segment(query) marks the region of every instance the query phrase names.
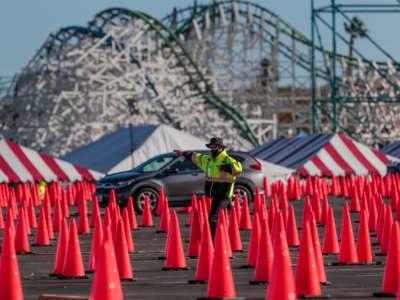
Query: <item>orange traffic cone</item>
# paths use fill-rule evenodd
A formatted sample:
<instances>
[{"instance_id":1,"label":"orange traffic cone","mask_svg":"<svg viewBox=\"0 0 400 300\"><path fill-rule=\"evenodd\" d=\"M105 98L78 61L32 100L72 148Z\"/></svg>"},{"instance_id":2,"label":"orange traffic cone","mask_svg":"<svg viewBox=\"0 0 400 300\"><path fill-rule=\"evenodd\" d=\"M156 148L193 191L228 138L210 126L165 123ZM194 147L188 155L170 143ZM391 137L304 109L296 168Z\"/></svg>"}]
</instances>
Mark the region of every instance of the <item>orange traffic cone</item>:
<instances>
[{"instance_id":1,"label":"orange traffic cone","mask_svg":"<svg viewBox=\"0 0 400 300\"><path fill-rule=\"evenodd\" d=\"M260 225L258 213L253 214L253 221L251 234L248 253L247 261L247 265L246 265L242 267L254 268L256 264L258 247L260 236Z\"/></svg>"},{"instance_id":2,"label":"orange traffic cone","mask_svg":"<svg viewBox=\"0 0 400 300\"><path fill-rule=\"evenodd\" d=\"M201 230L200 226L201 226L198 213L197 207L194 211L193 217L190 229L190 234L188 250L188 255L191 259L192 258L198 257L200 250L201 234Z\"/></svg>"},{"instance_id":3,"label":"orange traffic cone","mask_svg":"<svg viewBox=\"0 0 400 300\"><path fill-rule=\"evenodd\" d=\"M191 225L194 212L194 209L198 208L199 203L200 204L197 199L196 194L192 194L191 208L192 208L190 212L188 220L188 224ZM202 201L201 203L203 203Z\"/></svg>"},{"instance_id":4,"label":"orange traffic cone","mask_svg":"<svg viewBox=\"0 0 400 300\"><path fill-rule=\"evenodd\" d=\"M238 194L235 194L234 203L236 214L236 218L238 223L240 222L241 218L241 207L240 203L239 196Z\"/></svg>"},{"instance_id":5,"label":"orange traffic cone","mask_svg":"<svg viewBox=\"0 0 400 300\"><path fill-rule=\"evenodd\" d=\"M14 239L16 253L21 254L27 254L31 253L29 243L28 234L26 226L26 220L25 211L22 206L19 213L17 226L15 236L15 241Z\"/></svg>"},{"instance_id":6,"label":"orange traffic cone","mask_svg":"<svg viewBox=\"0 0 400 300\"><path fill-rule=\"evenodd\" d=\"M187 266L184 254L184 251L181 236L178 218L176 212L173 208L171 214L171 220L170 227L168 231L167 244L166 250L167 250L166 256L166 260L165 265L162 270L168 270L172 269L174 270L178 270L182 269L187 270Z\"/></svg>"},{"instance_id":7,"label":"orange traffic cone","mask_svg":"<svg viewBox=\"0 0 400 300\"><path fill-rule=\"evenodd\" d=\"M200 227L201 232L202 232L203 226L206 221L208 222L208 217L206 205L204 202L197 202L197 205L191 209L190 213L192 214L194 210L197 210ZM191 226L191 223L190 224Z\"/></svg>"},{"instance_id":8,"label":"orange traffic cone","mask_svg":"<svg viewBox=\"0 0 400 300\"><path fill-rule=\"evenodd\" d=\"M288 221L288 213L289 215L288 203L289 202L285 201L283 202L281 208L282 206L281 212L283 217L285 228L286 228Z\"/></svg>"},{"instance_id":9,"label":"orange traffic cone","mask_svg":"<svg viewBox=\"0 0 400 300\"><path fill-rule=\"evenodd\" d=\"M89 264L88 271L89 273L94 272L96 264L97 252L104 238L103 229L101 223L101 218L99 214L97 218L96 218L94 230L92 240L91 251L89 260Z\"/></svg>"},{"instance_id":10,"label":"orange traffic cone","mask_svg":"<svg viewBox=\"0 0 400 300\"><path fill-rule=\"evenodd\" d=\"M38 224L37 223L35 212L35 209L34 204L32 198L30 198L29 202L28 211L28 215L29 221L31 228L37 228ZM0 228L3 228L1 227L2 219L2 213L1 211L0 220Z\"/></svg>"},{"instance_id":11,"label":"orange traffic cone","mask_svg":"<svg viewBox=\"0 0 400 300\"><path fill-rule=\"evenodd\" d=\"M100 245L98 250L96 262L95 273L92 287L91 298L93 300L107 300L111 299L116 300L123 300L124 298L121 284L118 272L115 272L118 268L116 260L116 255L113 244L111 239L105 239Z\"/></svg>"},{"instance_id":12,"label":"orange traffic cone","mask_svg":"<svg viewBox=\"0 0 400 300\"><path fill-rule=\"evenodd\" d=\"M123 222L126 235L126 240L129 252L133 252L135 251L134 244L131 232L131 227L129 221L129 217L127 207L124 207L123 209L123 213L122 220Z\"/></svg>"},{"instance_id":13,"label":"orange traffic cone","mask_svg":"<svg viewBox=\"0 0 400 300\"><path fill-rule=\"evenodd\" d=\"M266 176L265 175L263 179L263 183L264 193L266 197L267 197L271 196L271 192L269 186L268 181Z\"/></svg>"},{"instance_id":14,"label":"orange traffic cone","mask_svg":"<svg viewBox=\"0 0 400 300\"><path fill-rule=\"evenodd\" d=\"M341 239L339 255L337 264L347 264L358 263L358 257L355 244L353 229L351 222L348 206L346 201L344 207L342 221L342 227L340 239Z\"/></svg>"},{"instance_id":15,"label":"orange traffic cone","mask_svg":"<svg viewBox=\"0 0 400 300\"><path fill-rule=\"evenodd\" d=\"M90 222L90 227L94 228L96 220L98 215L100 215L100 210L97 197L95 197L92 202L92 210Z\"/></svg>"},{"instance_id":16,"label":"orange traffic cone","mask_svg":"<svg viewBox=\"0 0 400 300\"><path fill-rule=\"evenodd\" d=\"M46 189L45 192L45 194L42 206L43 207L46 209L46 213L49 215L53 214L52 213L51 205L50 202L51 202L50 197L48 191L48 189Z\"/></svg>"},{"instance_id":17,"label":"orange traffic cone","mask_svg":"<svg viewBox=\"0 0 400 300\"><path fill-rule=\"evenodd\" d=\"M47 226L47 222L45 214L45 208L42 204L42 206L40 210L39 220L38 229L36 235L35 246L46 246L50 245L50 241Z\"/></svg>"},{"instance_id":18,"label":"orange traffic cone","mask_svg":"<svg viewBox=\"0 0 400 300\"><path fill-rule=\"evenodd\" d=\"M262 199L260 206L260 213L259 218L260 216L260 221L265 219L266 220L268 221L268 213L267 206L266 202L265 195L261 195L261 199Z\"/></svg>"},{"instance_id":19,"label":"orange traffic cone","mask_svg":"<svg viewBox=\"0 0 400 300\"><path fill-rule=\"evenodd\" d=\"M127 206L129 218L130 224L132 230L138 230L138 225L134 208L133 203L132 197L129 197L128 200L128 206Z\"/></svg>"},{"instance_id":20,"label":"orange traffic cone","mask_svg":"<svg viewBox=\"0 0 400 300\"><path fill-rule=\"evenodd\" d=\"M384 224L382 235L381 245L379 254L376 255L386 255L388 247L390 235L391 227L392 229L393 218L391 208L391 206L387 204L386 209Z\"/></svg>"},{"instance_id":21,"label":"orange traffic cone","mask_svg":"<svg viewBox=\"0 0 400 300\"><path fill-rule=\"evenodd\" d=\"M359 261L359 262L364 263L372 263L374 259L373 260L373 255L371 243L370 238L370 234L368 226L368 218L366 209L363 209L360 214L360 221L357 242L357 253Z\"/></svg>"},{"instance_id":22,"label":"orange traffic cone","mask_svg":"<svg viewBox=\"0 0 400 300\"><path fill-rule=\"evenodd\" d=\"M103 228L103 229L108 226L111 225L111 207L109 206L107 206L104 211Z\"/></svg>"},{"instance_id":23,"label":"orange traffic cone","mask_svg":"<svg viewBox=\"0 0 400 300\"><path fill-rule=\"evenodd\" d=\"M163 210L162 211L162 216L161 218L160 227L157 233L166 232L167 232L169 227L170 221L170 214L168 201L163 200L161 200L165 202L162 205Z\"/></svg>"},{"instance_id":24,"label":"orange traffic cone","mask_svg":"<svg viewBox=\"0 0 400 300\"><path fill-rule=\"evenodd\" d=\"M319 225L320 222L322 210L321 211L320 198L319 192L316 191L316 189L313 190L315 190L312 196L311 201L311 206L315 216L316 221Z\"/></svg>"},{"instance_id":25,"label":"orange traffic cone","mask_svg":"<svg viewBox=\"0 0 400 300\"><path fill-rule=\"evenodd\" d=\"M223 226L223 235L225 240L225 244L228 257L231 258L233 255L229 237L228 238L228 234L225 210L220 208L218 224L219 223L221 223Z\"/></svg>"},{"instance_id":26,"label":"orange traffic cone","mask_svg":"<svg viewBox=\"0 0 400 300\"><path fill-rule=\"evenodd\" d=\"M68 229L67 222L65 218L62 218L61 223L57 245L57 249L56 253L54 269L52 274L49 275L52 276L57 276L62 274L63 267L64 265L66 248L68 239Z\"/></svg>"},{"instance_id":27,"label":"orange traffic cone","mask_svg":"<svg viewBox=\"0 0 400 300\"><path fill-rule=\"evenodd\" d=\"M235 298L236 294L230 262L225 249L224 232L223 224L218 223L216 228L215 245L214 251L208 284L207 293L207 298L220 299Z\"/></svg>"},{"instance_id":28,"label":"orange traffic cone","mask_svg":"<svg viewBox=\"0 0 400 300\"><path fill-rule=\"evenodd\" d=\"M383 231L384 223L386 212L386 208L385 204L382 204L379 209L379 213L376 225L376 239L375 243L377 244L381 244L382 240L382 235Z\"/></svg>"},{"instance_id":29,"label":"orange traffic cone","mask_svg":"<svg viewBox=\"0 0 400 300\"><path fill-rule=\"evenodd\" d=\"M31 235L32 233L29 219L28 215L28 211L27 206L28 201L27 201L23 203L21 207L24 211L24 218L26 225L26 230L28 235Z\"/></svg>"},{"instance_id":30,"label":"orange traffic cone","mask_svg":"<svg viewBox=\"0 0 400 300\"><path fill-rule=\"evenodd\" d=\"M61 278L89 278L85 274L84 268L80 246L76 226L75 219L72 218L70 222L69 233L66 251L65 255L65 259Z\"/></svg>"},{"instance_id":31,"label":"orange traffic cone","mask_svg":"<svg viewBox=\"0 0 400 300\"><path fill-rule=\"evenodd\" d=\"M284 299L297 300L297 296L294 278L293 274L292 263L286 238L286 234L284 230L276 230L276 236L271 238L275 241L273 242L274 250L273 255L274 255L271 274L270 275L269 285L267 289L266 300ZM278 220L276 221L282 224L278 227L283 226L282 216L278 215Z\"/></svg>"},{"instance_id":32,"label":"orange traffic cone","mask_svg":"<svg viewBox=\"0 0 400 300\"><path fill-rule=\"evenodd\" d=\"M114 189L111 189L110 192L109 202L108 206L112 208L115 208L117 205L116 194Z\"/></svg>"},{"instance_id":33,"label":"orange traffic cone","mask_svg":"<svg viewBox=\"0 0 400 300\"><path fill-rule=\"evenodd\" d=\"M324 285L327 285L332 284L327 280L326 273L324 263L324 261L321 249L317 226L314 216L313 212L311 210L309 217L309 223L313 240L313 247L315 255L316 263L318 270L320 283Z\"/></svg>"},{"instance_id":34,"label":"orange traffic cone","mask_svg":"<svg viewBox=\"0 0 400 300\"><path fill-rule=\"evenodd\" d=\"M60 203L59 198L56 198L55 201L55 206L52 223L53 229L54 231L58 231L60 230L61 222L63 215Z\"/></svg>"},{"instance_id":35,"label":"orange traffic cone","mask_svg":"<svg viewBox=\"0 0 400 300\"><path fill-rule=\"evenodd\" d=\"M81 208L79 212L78 232L80 234L90 234L90 228L87 215L87 207L86 200L81 199L80 204L81 202Z\"/></svg>"},{"instance_id":36,"label":"orange traffic cone","mask_svg":"<svg viewBox=\"0 0 400 300\"><path fill-rule=\"evenodd\" d=\"M325 228L323 244L323 253L326 254L334 254L339 253L339 246L336 228L333 212L332 208L330 206L328 209L327 220Z\"/></svg>"},{"instance_id":37,"label":"orange traffic cone","mask_svg":"<svg viewBox=\"0 0 400 300\"><path fill-rule=\"evenodd\" d=\"M52 223L51 215L52 214L47 211L49 211L51 212L50 202L47 202L50 204L48 204L50 208L49 210L45 210L45 214L46 220L47 229L49 237L49 239L55 239L55 236Z\"/></svg>"},{"instance_id":38,"label":"orange traffic cone","mask_svg":"<svg viewBox=\"0 0 400 300\"><path fill-rule=\"evenodd\" d=\"M276 212L279 211L278 206L276 194L275 194L271 200L270 203L268 213L268 222L270 230L272 230L275 219Z\"/></svg>"},{"instance_id":39,"label":"orange traffic cone","mask_svg":"<svg viewBox=\"0 0 400 300\"><path fill-rule=\"evenodd\" d=\"M395 297L399 287L400 271L400 255L399 251L400 243L400 235L398 223L397 221L393 221L389 245L385 267L383 282L382 291L378 293L373 293L374 297L378 296L381 297Z\"/></svg>"},{"instance_id":40,"label":"orange traffic cone","mask_svg":"<svg viewBox=\"0 0 400 300\"><path fill-rule=\"evenodd\" d=\"M15 231L14 216L14 208L13 208L10 203L7 210L6 222L5 227L10 227L12 230L13 236L15 235Z\"/></svg>"},{"instance_id":41,"label":"orange traffic cone","mask_svg":"<svg viewBox=\"0 0 400 300\"><path fill-rule=\"evenodd\" d=\"M261 200L260 194L260 190L259 186L256 186L256 189L254 197L253 208L253 214L257 212L258 214L259 212L259 207Z\"/></svg>"},{"instance_id":42,"label":"orange traffic cone","mask_svg":"<svg viewBox=\"0 0 400 300\"><path fill-rule=\"evenodd\" d=\"M2 207L0 207L0 229L4 229L5 227L3 213Z\"/></svg>"},{"instance_id":43,"label":"orange traffic cone","mask_svg":"<svg viewBox=\"0 0 400 300\"><path fill-rule=\"evenodd\" d=\"M253 284L265 283L269 281L272 269L273 259L273 249L268 225L268 221L264 219L261 222L261 231L259 245L257 254L257 258L254 276L254 280L248 283Z\"/></svg>"},{"instance_id":44,"label":"orange traffic cone","mask_svg":"<svg viewBox=\"0 0 400 300\"><path fill-rule=\"evenodd\" d=\"M289 208L289 212L288 221L286 227L287 241L289 246L293 246L296 247L300 245L299 238L297 228L296 220L295 218L294 209L292 205L290 205Z\"/></svg>"},{"instance_id":45,"label":"orange traffic cone","mask_svg":"<svg viewBox=\"0 0 400 300\"><path fill-rule=\"evenodd\" d=\"M63 214L63 217L68 218L70 217L70 214L68 206L68 201L66 193L64 188L62 189L61 198L61 206ZM97 196L96 199L97 201Z\"/></svg>"},{"instance_id":46,"label":"orange traffic cone","mask_svg":"<svg viewBox=\"0 0 400 300\"><path fill-rule=\"evenodd\" d=\"M239 251L239 252L243 251L243 249L237 219L236 207L234 206L233 206L231 211L229 223L228 228L228 234L232 251Z\"/></svg>"},{"instance_id":47,"label":"orange traffic cone","mask_svg":"<svg viewBox=\"0 0 400 300\"><path fill-rule=\"evenodd\" d=\"M117 227L116 240L115 251L116 255L119 274L121 280L133 280L133 275L131 263L127 245L126 240L126 235L124 227L122 220L119 220Z\"/></svg>"},{"instance_id":48,"label":"orange traffic cone","mask_svg":"<svg viewBox=\"0 0 400 300\"><path fill-rule=\"evenodd\" d=\"M251 221L250 214L247 197L245 195L243 198L242 206L240 223L239 224L239 228L242 230L251 230Z\"/></svg>"},{"instance_id":49,"label":"orange traffic cone","mask_svg":"<svg viewBox=\"0 0 400 300\"><path fill-rule=\"evenodd\" d=\"M200 283L206 283L208 280L212 263L213 253L214 248L210 230L209 223L205 221L203 227L201 239L200 252L196 271L195 280L189 280L189 284Z\"/></svg>"},{"instance_id":50,"label":"orange traffic cone","mask_svg":"<svg viewBox=\"0 0 400 300\"><path fill-rule=\"evenodd\" d=\"M202 200L204 196L204 202L206 203L207 213L208 214L210 213L212 204L212 199L211 197L207 197L203 195L202 198Z\"/></svg>"},{"instance_id":51,"label":"orange traffic cone","mask_svg":"<svg viewBox=\"0 0 400 300\"><path fill-rule=\"evenodd\" d=\"M301 228L303 228L308 219L308 215L310 211L311 209L312 211L311 205L309 200L309 196L306 196L305 199L303 210L302 219L302 223Z\"/></svg>"},{"instance_id":52,"label":"orange traffic cone","mask_svg":"<svg viewBox=\"0 0 400 300\"><path fill-rule=\"evenodd\" d=\"M320 225L325 226L327 221L328 211L329 205L327 195L324 195L323 198L322 213L321 211Z\"/></svg>"},{"instance_id":53,"label":"orange traffic cone","mask_svg":"<svg viewBox=\"0 0 400 300\"><path fill-rule=\"evenodd\" d=\"M161 187L159 192L158 203L157 201L157 206L155 214L157 216L161 216L164 212L164 208L163 206L165 202L165 195L164 188Z\"/></svg>"},{"instance_id":54,"label":"orange traffic cone","mask_svg":"<svg viewBox=\"0 0 400 300\"><path fill-rule=\"evenodd\" d=\"M357 188L356 186L353 186L351 192L351 199L350 208L350 212L360 212L360 208L359 197L358 193Z\"/></svg>"},{"instance_id":55,"label":"orange traffic cone","mask_svg":"<svg viewBox=\"0 0 400 300\"><path fill-rule=\"evenodd\" d=\"M298 200L297 201L301 200L301 196L302 194L301 190L300 183L299 179L296 177L295 176L294 183L294 200Z\"/></svg>"},{"instance_id":56,"label":"orange traffic cone","mask_svg":"<svg viewBox=\"0 0 400 300\"><path fill-rule=\"evenodd\" d=\"M313 241L310 227L309 223L305 223L305 226L302 230L300 247L295 276L296 289L299 296L303 297L314 296L319 296L322 294L320 284L319 272L317 268L317 264L313 246Z\"/></svg>"},{"instance_id":57,"label":"orange traffic cone","mask_svg":"<svg viewBox=\"0 0 400 300\"><path fill-rule=\"evenodd\" d=\"M375 200L372 200L370 204L369 210L369 215L368 226L370 231L375 231L376 233L377 227L377 223L378 219L377 214L377 210Z\"/></svg>"},{"instance_id":58,"label":"orange traffic cone","mask_svg":"<svg viewBox=\"0 0 400 300\"><path fill-rule=\"evenodd\" d=\"M2 250L0 264L0 299L9 300L24 300L18 263L13 240L14 238L12 228L6 227L4 231L4 236L2 246Z\"/></svg>"},{"instance_id":59,"label":"orange traffic cone","mask_svg":"<svg viewBox=\"0 0 400 300\"><path fill-rule=\"evenodd\" d=\"M150 207L148 195L146 195L144 204L142 218L140 227L154 227L154 226L151 209Z\"/></svg>"}]
</instances>

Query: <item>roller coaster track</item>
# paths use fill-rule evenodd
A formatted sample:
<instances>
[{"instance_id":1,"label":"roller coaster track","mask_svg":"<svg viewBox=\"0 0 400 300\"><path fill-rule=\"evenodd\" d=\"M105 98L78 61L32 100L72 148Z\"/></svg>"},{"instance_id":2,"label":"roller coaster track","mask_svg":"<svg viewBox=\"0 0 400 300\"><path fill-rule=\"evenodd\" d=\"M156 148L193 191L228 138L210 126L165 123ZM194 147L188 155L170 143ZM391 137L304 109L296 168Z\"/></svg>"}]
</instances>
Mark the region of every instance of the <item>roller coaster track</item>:
<instances>
[{"instance_id":1,"label":"roller coaster track","mask_svg":"<svg viewBox=\"0 0 400 300\"><path fill-rule=\"evenodd\" d=\"M313 46L311 41L284 20L274 13L266 8L248 1L236 0L238 1L221 0L223 1L215 1L211 4L197 5L177 10L175 9L162 20L172 28L174 28L177 35L182 35L187 36L190 31L195 27L199 28L207 26L206 21L216 23L216 19L221 19L221 14L231 15L233 22L237 22L240 16L248 19L257 20L259 25L265 23L276 28L279 24L279 33L284 35L310 48ZM400 91L399 82L395 79L388 75L388 62L372 61L363 56L361 52L354 48L354 52L361 58L357 59L338 53L334 53L314 44L314 48L324 60L324 67L320 67L316 66L316 77L329 82L332 78L331 71L328 65L327 58L334 58L342 64L346 64L355 68L361 68L360 64L366 64L370 72L374 72L380 76L396 94ZM382 137L358 116L354 109L346 105L347 101L353 102L397 103L398 99L389 99L384 96L373 97L365 96L353 96L351 97L345 97L337 103L363 127L368 131L379 141L383 142ZM304 54L294 53L290 53L290 46L280 43L280 53L287 58L291 58L295 57L296 64L310 73L312 72L311 64L305 58ZM399 63L391 56L381 48L366 34L367 38L383 52L393 64L394 69L398 67ZM340 88L348 90L348 85L341 82L339 77L336 85ZM340 33L336 33L337 37L343 42L348 44L345 38ZM339 127L350 136L353 134L344 127ZM320 108L325 104L316 106L328 117L325 110ZM332 30L328 23L321 19L325 26ZM351 22L349 18L342 13L345 20ZM270 35L271 39L275 38L271 33ZM244 5L248 6L243 9ZM274 21L270 21L271 17Z\"/></svg>"},{"instance_id":2,"label":"roller coaster track","mask_svg":"<svg viewBox=\"0 0 400 300\"><path fill-rule=\"evenodd\" d=\"M61 28L60 33L67 32L71 32L72 30L72 36L76 35L73 33L81 33L88 34L101 39L105 36L104 32L94 30L88 27L78 26L68 26L70 27ZM145 77L147 81L148 86L149 86L158 97L159 93L154 83L149 74L145 74ZM130 54L130 56L131 62L138 66L138 68L142 68L142 66L138 59L132 54ZM163 107L164 113L171 122L173 122L166 108L164 107L162 102L159 103ZM111 40L113 39L108 38L105 42L107 46L111 46ZM124 47L123 43L120 47Z\"/></svg>"},{"instance_id":3,"label":"roller coaster track","mask_svg":"<svg viewBox=\"0 0 400 300\"><path fill-rule=\"evenodd\" d=\"M71 26L62 28L55 34L51 35L28 64L24 71L13 79L12 89L15 99L32 98L32 115L40 115L39 106L52 107L51 97L60 99L60 93L73 98L81 88L87 88L96 98L100 90L90 89L90 85L76 85L75 93L72 97L74 81L88 82L86 71L91 72L92 64L85 66L86 59L79 58L81 70L75 72L65 86L61 86L63 80L53 81L58 76L69 76L70 71L62 65L72 58L72 66L75 53L90 48L80 48L79 43L88 45L93 52L105 50L103 64L110 58L110 68L106 70L112 81L118 80L118 70L122 65L113 70L111 61L118 55L111 51L116 51L129 58L130 74L139 74L142 91L150 91L147 105L156 103L160 107L151 114L162 114L159 120L195 134L209 135L216 126L234 128L229 134L255 146L273 136L259 126L255 132L257 122L268 121L274 113L292 113L293 124L277 123L279 135L292 135L302 128L310 128L308 117L312 110L306 106L311 102L310 85L312 69L311 62L312 41L279 16L263 6L244 0L221 0L208 4L196 5L173 11L161 20L142 12L116 7L100 11L86 26ZM329 127L320 125L330 118L329 83L332 79L332 59L337 59L342 74L337 73L337 86L342 94L337 104L340 108L339 112L346 122L355 120L376 138L381 139L376 127L366 116L371 112L376 114L375 119L380 119L374 104L386 102L392 105L394 100L377 93L370 83L378 77L384 81L386 91L391 94L399 93L398 63L392 60L387 63L369 60L356 49L357 59L331 52L323 47L314 45L314 49L320 59L315 67L316 82L321 80L324 94L317 106L320 131L330 131ZM188 128L186 122L181 128L180 121L174 122L179 112L174 110L174 106L184 105L180 112L199 106L190 116L212 113L202 124L194 122ZM347 66L351 66L361 75L367 87L360 93L349 87L349 83L344 80ZM174 98L175 94L165 87L164 78L152 70L151 58L155 64L161 64L158 69L174 76L170 81L185 94L180 98ZM261 85L254 66L265 58L269 60L267 83ZM136 35L141 40L141 30L149 41L139 41L137 49L124 40ZM235 65L239 60L246 61L246 57L239 52L250 50L254 62ZM221 125L214 124L204 131L204 125L213 118L222 120ZM340 130L351 136L355 130L339 124ZM20 101L15 101L16 111L27 111ZM102 73L101 68L90 74L92 79ZM112 35L119 30L129 32L124 36ZM193 132L193 126L203 126L202 132ZM96 57L91 54L89 63L95 63ZM240 40L239 34L248 35L248 39ZM10 129L17 123L12 121L7 125ZM42 95L45 100L42 104L38 102ZM146 42L153 44L146 49ZM124 77L128 73L121 73L119 77ZM104 90L110 85L104 82ZM273 79L276 74L283 78ZM117 124L124 118L121 114ZM121 88L122 96L127 91ZM10 130L10 135L15 135L15 131ZM363 106L357 103L371 103ZM122 105L117 101L112 105ZM346 39L339 35L339 39Z\"/></svg>"},{"instance_id":4,"label":"roller coaster track","mask_svg":"<svg viewBox=\"0 0 400 300\"><path fill-rule=\"evenodd\" d=\"M213 18L217 17L219 13L216 9L219 5L225 5L223 10L227 13L232 10L232 0L223 0L221 1L215 1L211 4L200 4L196 6L191 6L180 9L173 12L164 17L162 21L169 25L170 28L175 28L175 35L185 34L190 31L192 22L195 21L200 25L204 25L205 20L204 16L206 11L217 11ZM258 4L242 0L235 0L236 3L251 6L259 10L259 13L252 13L252 17L256 19L260 22L262 21L271 26L276 28L276 23L262 17L261 13L277 19L280 25L280 32L290 38L308 47L312 47L312 41L272 11ZM391 82L381 70L374 65L372 61L362 56L361 61L371 67L372 70L378 71L383 78L385 78L397 89L399 88L397 84ZM295 54L298 65L309 72L311 72L311 67L308 61L304 60L304 55L297 54ZM349 64L356 66L355 58L350 58L348 55L337 53L336 58L339 62L342 58ZM321 69L320 67L317 71L317 77L328 80L330 76L330 72L327 68ZM315 50L329 57L333 57L333 52L318 46L315 46ZM240 15L248 17L249 11L238 8L237 11ZM376 65L382 68L387 68L387 62L375 61ZM284 44L280 44L284 49L290 51L289 46ZM292 54L282 51L285 56L289 58ZM394 61L395 65L400 65L398 62ZM340 39L345 38L339 35ZM178 19L179 15L183 16Z\"/></svg>"},{"instance_id":5,"label":"roller coaster track","mask_svg":"<svg viewBox=\"0 0 400 300\"><path fill-rule=\"evenodd\" d=\"M208 103L210 103L233 120L243 133L246 138L255 146L259 144L252 129L243 115L234 108L221 99L213 90L192 58L174 32L167 27L160 21L156 18L144 13L116 7L105 10L99 13L97 16L110 13L117 14L124 14L128 16L138 18L143 20L157 33L158 37L162 39L165 44L174 55L189 78L191 83ZM191 73L188 67L192 67L195 71ZM179 50L179 53L176 49L176 46ZM203 83L202 87L199 82Z\"/></svg>"}]
</instances>

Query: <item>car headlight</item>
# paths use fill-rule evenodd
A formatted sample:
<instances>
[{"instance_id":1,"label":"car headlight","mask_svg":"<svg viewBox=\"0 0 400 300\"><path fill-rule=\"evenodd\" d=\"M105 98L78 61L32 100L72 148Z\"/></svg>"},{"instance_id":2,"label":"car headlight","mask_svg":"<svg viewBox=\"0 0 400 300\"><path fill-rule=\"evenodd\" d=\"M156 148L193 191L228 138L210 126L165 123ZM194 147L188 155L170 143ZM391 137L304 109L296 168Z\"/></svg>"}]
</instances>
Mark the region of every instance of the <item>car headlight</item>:
<instances>
[{"instance_id":1,"label":"car headlight","mask_svg":"<svg viewBox=\"0 0 400 300\"><path fill-rule=\"evenodd\" d=\"M127 186L133 183L134 181L134 179L130 179L128 180L120 181L116 183L117 188L118 187L122 187Z\"/></svg>"}]
</instances>

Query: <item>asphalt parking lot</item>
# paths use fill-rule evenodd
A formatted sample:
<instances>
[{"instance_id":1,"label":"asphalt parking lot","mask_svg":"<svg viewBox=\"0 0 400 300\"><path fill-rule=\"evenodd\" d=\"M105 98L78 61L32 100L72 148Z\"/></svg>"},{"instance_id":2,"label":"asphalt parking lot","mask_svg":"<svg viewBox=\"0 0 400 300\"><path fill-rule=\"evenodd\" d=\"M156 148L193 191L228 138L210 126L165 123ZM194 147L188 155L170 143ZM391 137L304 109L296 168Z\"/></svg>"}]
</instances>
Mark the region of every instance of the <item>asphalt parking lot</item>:
<instances>
[{"instance_id":1,"label":"asphalt parking lot","mask_svg":"<svg viewBox=\"0 0 400 300\"><path fill-rule=\"evenodd\" d=\"M136 231L132 231L135 247L135 252L131 254L131 261L135 280L123 282L122 285L125 299L196 299L200 297L206 297L207 285L190 285L187 280L194 279L197 259L186 258L189 270L169 271L162 271L165 261L158 259L164 254L166 233L156 233L161 217L154 217L155 227L140 228ZM43 247L31 247L32 255L18 255L23 291L26 300L37 300L41 294L48 294L90 296L94 274L87 274L89 279L59 279L48 275L53 272L56 250L56 239L51 241L51 246ZM331 266L330 264L337 261L339 255L329 255L324 257L327 278L332 284L322 287L323 295L328 296L332 299L357 299L374 298L372 293L381 291L386 257L382 256L375 256L375 260L380 264L367 265ZM231 262L237 296L249 299L265 299L268 285L249 285L249 281L253 279L254 269L242 268L247 262L247 252L250 236L250 231L241 231L241 235L244 252L234 252ZM340 232L342 211L345 198L329 196L329 204L333 207L338 237ZM189 214L177 209L184 247L187 251L189 235L188 218ZM79 237L83 259L87 269L92 241L92 234L81 234ZM300 227L304 201L289 201L294 206L297 223ZM358 214L351 214L355 238L357 237L358 225L356 221ZM293 265L297 263L298 248L290 248ZM324 227L318 227L322 246ZM34 242L36 230L33 229L30 238L31 243ZM373 246L376 254L380 246ZM76 207L70 209L72 216ZM140 225L140 215L137 221ZM374 242L375 236L370 240Z\"/></svg>"}]
</instances>

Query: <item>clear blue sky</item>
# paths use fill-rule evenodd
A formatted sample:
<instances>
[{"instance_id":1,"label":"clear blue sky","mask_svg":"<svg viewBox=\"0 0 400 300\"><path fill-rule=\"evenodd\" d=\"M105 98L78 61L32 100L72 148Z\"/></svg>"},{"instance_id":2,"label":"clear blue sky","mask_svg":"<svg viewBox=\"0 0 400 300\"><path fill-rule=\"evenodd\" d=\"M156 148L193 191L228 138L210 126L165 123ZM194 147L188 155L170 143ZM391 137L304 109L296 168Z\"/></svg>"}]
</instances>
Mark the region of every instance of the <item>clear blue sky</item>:
<instances>
[{"instance_id":1,"label":"clear blue sky","mask_svg":"<svg viewBox=\"0 0 400 300\"><path fill-rule=\"evenodd\" d=\"M2 0L0 6L0 76L11 76L22 69L28 62L50 34L56 32L63 27L73 25L80 25L84 26L93 18L96 13L104 9L117 6L146 12L156 17L161 18L172 11L173 7L183 8L192 4L193 0L113 0L70 0L66 1L56 0ZM254 2L264 6L279 15L305 35L310 38L310 0L254 0ZM400 27L400 13L383 18L369 15L361 18L368 21L367 26L378 42L385 46L391 54L399 56L400 50L400 42L397 31ZM379 1L396 5L396 0L364 0L364 2L378 3ZM319 3L328 3L327 0L315 0L319 7ZM198 0L199 3L210 3L211 1ZM365 45L360 41L360 48ZM360 0L354 0L349 2L353 3Z\"/></svg>"}]
</instances>

